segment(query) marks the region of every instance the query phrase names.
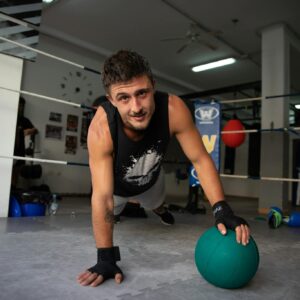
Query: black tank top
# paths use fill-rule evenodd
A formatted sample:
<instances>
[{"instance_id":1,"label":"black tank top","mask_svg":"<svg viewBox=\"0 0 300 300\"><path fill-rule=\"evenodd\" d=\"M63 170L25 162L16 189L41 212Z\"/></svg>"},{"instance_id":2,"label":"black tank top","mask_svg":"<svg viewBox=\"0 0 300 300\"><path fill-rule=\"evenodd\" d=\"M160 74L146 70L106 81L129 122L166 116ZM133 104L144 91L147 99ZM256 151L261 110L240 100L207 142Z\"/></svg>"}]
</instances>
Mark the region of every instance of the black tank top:
<instances>
[{"instance_id":1,"label":"black tank top","mask_svg":"<svg viewBox=\"0 0 300 300\"><path fill-rule=\"evenodd\" d=\"M155 110L148 127L145 131L144 136L140 141L133 141L128 138L124 132L120 115L115 107L108 101L101 105L106 112L110 130L114 144L114 195L126 197L134 196L142 193L149 189L156 181L160 171L161 165L170 137L168 111L168 94L161 92L155 92L154 96L155 104Z\"/></svg>"}]
</instances>

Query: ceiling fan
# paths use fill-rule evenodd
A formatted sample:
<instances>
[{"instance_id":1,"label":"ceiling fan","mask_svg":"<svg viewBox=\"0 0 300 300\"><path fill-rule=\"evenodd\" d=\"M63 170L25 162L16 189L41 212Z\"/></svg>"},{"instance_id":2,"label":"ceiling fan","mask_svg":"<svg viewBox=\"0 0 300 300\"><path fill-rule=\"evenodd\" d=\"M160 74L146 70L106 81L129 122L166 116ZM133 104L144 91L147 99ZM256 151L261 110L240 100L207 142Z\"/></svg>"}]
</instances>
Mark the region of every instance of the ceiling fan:
<instances>
[{"instance_id":1,"label":"ceiling fan","mask_svg":"<svg viewBox=\"0 0 300 300\"><path fill-rule=\"evenodd\" d=\"M176 53L178 54L184 51L187 47L191 45L191 44L198 43L207 47L212 50L217 50L217 46L207 41L203 38L203 34L199 32L199 28L196 23L191 23L185 35L186 36L181 37L169 38L162 39L160 40L164 42L173 41L180 41L180 40L184 41L184 43L181 47L177 49ZM213 36L217 36L221 33L218 31L214 32L214 31L210 32L206 33Z\"/></svg>"}]
</instances>

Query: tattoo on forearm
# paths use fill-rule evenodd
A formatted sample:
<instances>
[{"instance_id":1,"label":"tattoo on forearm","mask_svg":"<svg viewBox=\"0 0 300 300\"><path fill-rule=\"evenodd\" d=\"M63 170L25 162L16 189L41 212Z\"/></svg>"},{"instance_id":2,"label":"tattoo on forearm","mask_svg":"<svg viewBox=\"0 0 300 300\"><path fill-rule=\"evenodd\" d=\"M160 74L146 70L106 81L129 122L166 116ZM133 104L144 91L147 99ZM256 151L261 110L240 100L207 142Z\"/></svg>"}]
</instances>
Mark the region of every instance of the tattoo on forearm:
<instances>
[{"instance_id":1,"label":"tattoo on forearm","mask_svg":"<svg viewBox=\"0 0 300 300\"><path fill-rule=\"evenodd\" d=\"M107 210L105 216L105 221L108 223L113 224L114 222L114 216L113 211L109 210Z\"/></svg>"}]
</instances>

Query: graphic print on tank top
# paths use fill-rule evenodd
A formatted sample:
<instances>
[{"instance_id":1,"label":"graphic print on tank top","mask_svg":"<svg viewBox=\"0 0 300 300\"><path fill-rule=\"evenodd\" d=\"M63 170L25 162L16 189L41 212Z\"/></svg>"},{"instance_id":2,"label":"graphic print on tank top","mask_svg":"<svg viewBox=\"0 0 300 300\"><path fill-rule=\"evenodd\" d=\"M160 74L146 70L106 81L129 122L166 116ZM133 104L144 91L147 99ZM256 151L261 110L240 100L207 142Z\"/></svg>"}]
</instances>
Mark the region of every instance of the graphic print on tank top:
<instances>
[{"instance_id":1,"label":"graphic print on tank top","mask_svg":"<svg viewBox=\"0 0 300 300\"><path fill-rule=\"evenodd\" d=\"M133 155L130 156L130 166L125 167L125 172L123 179L127 183L139 186L143 186L148 184L156 173L160 171L159 170L163 156L162 153L158 153L154 146L153 147L144 152L142 155L136 157ZM158 146L163 141L159 140L157 142Z\"/></svg>"}]
</instances>

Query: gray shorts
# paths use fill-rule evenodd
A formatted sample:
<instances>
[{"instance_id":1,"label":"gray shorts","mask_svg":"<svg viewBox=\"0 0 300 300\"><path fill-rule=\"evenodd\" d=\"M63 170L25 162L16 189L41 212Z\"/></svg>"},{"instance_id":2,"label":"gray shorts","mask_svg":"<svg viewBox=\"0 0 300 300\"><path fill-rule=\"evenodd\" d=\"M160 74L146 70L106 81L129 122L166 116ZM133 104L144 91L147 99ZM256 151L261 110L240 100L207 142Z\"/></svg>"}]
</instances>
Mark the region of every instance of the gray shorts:
<instances>
[{"instance_id":1,"label":"gray shorts","mask_svg":"<svg viewBox=\"0 0 300 300\"><path fill-rule=\"evenodd\" d=\"M165 186L164 173L162 169L161 170L159 176L155 184L148 190L141 194L135 196L129 197L123 197L115 195L114 196L114 214L116 215L120 214L125 207L126 203L130 200L136 201L140 203L143 208L152 210L157 208L162 205L165 199Z\"/></svg>"}]
</instances>

